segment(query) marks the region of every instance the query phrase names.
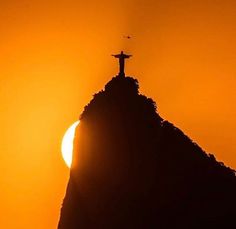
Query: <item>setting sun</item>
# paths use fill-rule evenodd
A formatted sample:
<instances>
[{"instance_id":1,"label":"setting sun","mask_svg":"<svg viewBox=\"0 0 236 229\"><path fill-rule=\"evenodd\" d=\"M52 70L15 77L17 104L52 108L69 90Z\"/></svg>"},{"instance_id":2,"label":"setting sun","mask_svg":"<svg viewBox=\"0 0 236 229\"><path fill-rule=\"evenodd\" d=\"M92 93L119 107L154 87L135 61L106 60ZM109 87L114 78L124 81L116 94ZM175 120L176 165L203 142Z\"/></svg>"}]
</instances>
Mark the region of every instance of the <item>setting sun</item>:
<instances>
[{"instance_id":1,"label":"setting sun","mask_svg":"<svg viewBox=\"0 0 236 229\"><path fill-rule=\"evenodd\" d=\"M61 146L61 150L63 158L67 166L70 167L72 162L73 146L73 142L75 131L76 128L79 123L79 121L77 121L71 125L67 130L63 137Z\"/></svg>"}]
</instances>

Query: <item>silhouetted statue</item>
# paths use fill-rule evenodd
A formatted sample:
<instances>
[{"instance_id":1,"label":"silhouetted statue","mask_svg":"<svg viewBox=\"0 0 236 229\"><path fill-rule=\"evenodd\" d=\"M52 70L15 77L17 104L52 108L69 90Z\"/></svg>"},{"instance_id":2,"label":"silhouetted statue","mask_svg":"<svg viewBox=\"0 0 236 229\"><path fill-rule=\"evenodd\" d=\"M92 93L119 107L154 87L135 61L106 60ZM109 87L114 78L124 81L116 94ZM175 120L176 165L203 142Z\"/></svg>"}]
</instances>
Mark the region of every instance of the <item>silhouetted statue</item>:
<instances>
[{"instance_id":1,"label":"silhouetted statue","mask_svg":"<svg viewBox=\"0 0 236 229\"><path fill-rule=\"evenodd\" d=\"M151 99L139 94L137 80L130 77L115 77L105 85L105 89L97 94L85 108L80 118L80 123L77 128L74 143L73 159L68 186L62 207L58 229L230 229L236 228L236 179L234 170L227 167L222 163L217 162L214 156L206 154L197 144L193 142L180 130L170 123L162 119L157 112L156 104Z\"/></svg>"},{"instance_id":2,"label":"silhouetted statue","mask_svg":"<svg viewBox=\"0 0 236 229\"><path fill-rule=\"evenodd\" d=\"M115 56L114 57L119 59L119 66L120 68L118 76L123 77L125 77L125 70L124 72L125 64L125 59L129 58L133 55L129 55L125 54L124 53L122 50L120 54L113 55L111 56Z\"/></svg>"}]
</instances>

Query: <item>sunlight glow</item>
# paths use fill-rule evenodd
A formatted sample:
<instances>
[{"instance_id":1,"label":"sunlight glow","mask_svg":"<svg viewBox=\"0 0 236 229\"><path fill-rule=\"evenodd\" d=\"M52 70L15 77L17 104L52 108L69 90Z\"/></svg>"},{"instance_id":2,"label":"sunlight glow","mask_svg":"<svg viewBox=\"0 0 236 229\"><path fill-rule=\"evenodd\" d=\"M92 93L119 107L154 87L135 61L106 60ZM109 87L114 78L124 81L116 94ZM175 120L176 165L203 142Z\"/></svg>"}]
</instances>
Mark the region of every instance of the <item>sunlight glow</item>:
<instances>
[{"instance_id":1,"label":"sunlight glow","mask_svg":"<svg viewBox=\"0 0 236 229\"><path fill-rule=\"evenodd\" d=\"M61 146L61 150L63 158L67 166L70 167L72 163L73 147L73 143L75 132L75 130L80 121L77 121L71 125L67 130L63 137Z\"/></svg>"}]
</instances>

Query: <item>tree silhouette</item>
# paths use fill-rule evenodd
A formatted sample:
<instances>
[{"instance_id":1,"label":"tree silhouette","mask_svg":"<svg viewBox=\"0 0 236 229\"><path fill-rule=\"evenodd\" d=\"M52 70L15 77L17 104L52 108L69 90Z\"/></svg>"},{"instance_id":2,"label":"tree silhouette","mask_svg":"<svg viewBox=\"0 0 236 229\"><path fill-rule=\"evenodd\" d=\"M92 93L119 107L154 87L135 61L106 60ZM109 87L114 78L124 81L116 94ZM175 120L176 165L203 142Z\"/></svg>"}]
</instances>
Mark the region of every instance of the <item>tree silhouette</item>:
<instances>
[{"instance_id":1,"label":"tree silhouette","mask_svg":"<svg viewBox=\"0 0 236 229\"><path fill-rule=\"evenodd\" d=\"M139 94L137 80L130 77L115 77L106 85L104 90L95 95L91 102L86 106L80 118L81 122L77 128L74 143L74 153L69 182L61 211L61 215L58 227L60 229L123 229L130 228L136 229L140 228L145 229L159 228L163 229L204 228L236 228L236 184L235 171L216 161L214 156L206 153L180 130L170 123L158 116L156 103L151 99Z\"/></svg>"}]
</instances>

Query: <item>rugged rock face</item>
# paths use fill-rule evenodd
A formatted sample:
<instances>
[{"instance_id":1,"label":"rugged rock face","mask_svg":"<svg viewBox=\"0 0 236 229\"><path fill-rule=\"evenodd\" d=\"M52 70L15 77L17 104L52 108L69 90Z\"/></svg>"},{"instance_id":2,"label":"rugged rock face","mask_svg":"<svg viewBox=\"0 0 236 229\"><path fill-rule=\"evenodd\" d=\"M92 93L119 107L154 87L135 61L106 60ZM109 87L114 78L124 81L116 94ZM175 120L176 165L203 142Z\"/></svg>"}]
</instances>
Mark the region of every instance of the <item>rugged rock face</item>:
<instances>
[{"instance_id":1,"label":"rugged rock face","mask_svg":"<svg viewBox=\"0 0 236 229\"><path fill-rule=\"evenodd\" d=\"M236 178L233 170L216 161L213 155L206 154L198 145L193 142L180 130L170 123L162 119L156 111L156 104L150 99L138 93L138 81L130 77L115 77L105 86L105 90L95 95L93 99L85 108L80 118L81 122L77 129L74 144L74 156L67 191L63 203L58 229L136 229L140 228L144 229L159 228L163 229L194 228L236 228Z\"/></svg>"}]
</instances>

